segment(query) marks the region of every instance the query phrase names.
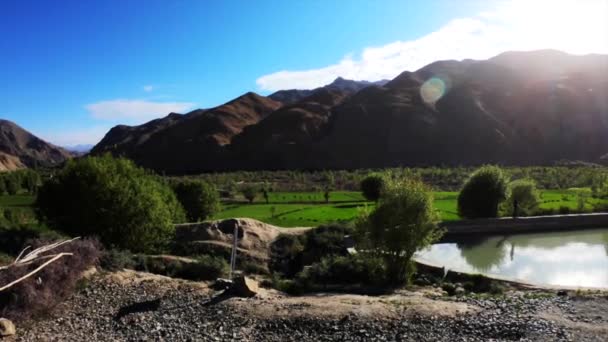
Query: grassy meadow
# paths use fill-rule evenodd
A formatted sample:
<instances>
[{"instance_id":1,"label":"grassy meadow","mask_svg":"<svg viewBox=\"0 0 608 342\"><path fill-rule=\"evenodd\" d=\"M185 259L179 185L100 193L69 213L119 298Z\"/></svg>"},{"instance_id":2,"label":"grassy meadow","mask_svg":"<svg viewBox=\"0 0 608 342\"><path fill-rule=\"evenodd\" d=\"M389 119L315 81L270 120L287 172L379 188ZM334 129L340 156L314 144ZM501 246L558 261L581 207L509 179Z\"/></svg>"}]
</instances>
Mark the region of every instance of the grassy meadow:
<instances>
[{"instance_id":1,"label":"grassy meadow","mask_svg":"<svg viewBox=\"0 0 608 342\"><path fill-rule=\"evenodd\" d=\"M360 192L352 191L336 191L330 193L330 201L326 204L323 192L277 192L269 193L268 204L260 193L251 205L243 198L238 198L234 201L224 203L220 212L212 218L221 219L239 217L246 217L256 219L271 224L286 227L309 227L334 222L346 222L355 219L361 210L373 209L375 203L366 201ZM589 188L573 188L565 190L541 190L541 202L540 209L548 211L552 210L558 213L566 208L571 211L591 211L599 204L608 204L608 200L591 197ZM458 220L457 207L458 192L442 191L434 191L435 207L439 213L441 220L446 221ZM24 217L34 217L33 205L36 197L29 195L5 195L0 197L0 208L8 209Z\"/></svg>"},{"instance_id":2,"label":"grassy meadow","mask_svg":"<svg viewBox=\"0 0 608 342\"><path fill-rule=\"evenodd\" d=\"M252 205L244 202L224 204L223 210L213 218L217 219L244 217L253 218L268 223L285 227L305 227L340 221L350 221L357 217L360 210L370 209L374 207L374 203L365 201L361 193L341 191L342 192L331 192L330 203L324 203L323 193L299 192L288 193L284 192L269 194L269 204L259 195ZM592 211L595 205L600 203L608 205L608 200L594 198L590 196L590 190L586 188L574 188L563 190L541 190L541 200L540 209L546 211L557 211L561 210L578 211ZM457 212L457 204L458 192L434 191L435 207L438 211L442 221L451 221L460 219Z\"/></svg>"}]
</instances>

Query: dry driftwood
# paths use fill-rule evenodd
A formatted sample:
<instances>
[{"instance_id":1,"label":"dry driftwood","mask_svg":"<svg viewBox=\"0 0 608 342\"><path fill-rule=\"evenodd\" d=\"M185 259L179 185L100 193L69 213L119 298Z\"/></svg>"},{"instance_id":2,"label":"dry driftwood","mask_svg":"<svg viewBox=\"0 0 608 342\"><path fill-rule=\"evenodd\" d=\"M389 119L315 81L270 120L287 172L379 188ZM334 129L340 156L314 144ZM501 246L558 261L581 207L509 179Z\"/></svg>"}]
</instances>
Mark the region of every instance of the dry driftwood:
<instances>
[{"instance_id":1,"label":"dry driftwood","mask_svg":"<svg viewBox=\"0 0 608 342\"><path fill-rule=\"evenodd\" d=\"M26 247L18 256L13 263L0 267L0 271L6 271L16 267L26 266L38 261L48 260L34 270L20 278L10 283L0 287L0 292L5 290L15 285L36 274L52 263L66 256L72 256L72 253L43 254L48 252L58 247L79 239L78 237L73 239L59 242L38 248L26 254L24 253L32 247L30 246Z\"/></svg>"}]
</instances>

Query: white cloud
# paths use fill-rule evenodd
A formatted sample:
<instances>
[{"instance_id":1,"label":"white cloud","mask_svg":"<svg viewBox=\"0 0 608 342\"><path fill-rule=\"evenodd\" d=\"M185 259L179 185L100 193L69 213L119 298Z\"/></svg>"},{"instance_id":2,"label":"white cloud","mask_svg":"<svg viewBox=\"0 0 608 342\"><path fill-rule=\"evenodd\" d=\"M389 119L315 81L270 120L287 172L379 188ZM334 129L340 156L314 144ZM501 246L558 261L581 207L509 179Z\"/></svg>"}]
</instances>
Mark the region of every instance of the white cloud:
<instances>
[{"instance_id":1,"label":"white cloud","mask_svg":"<svg viewBox=\"0 0 608 342\"><path fill-rule=\"evenodd\" d=\"M152 85L145 85L144 87L143 85L143 90L146 92L150 92L154 90L156 88Z\"/></svg>"},{"instance_id":2,"label":"white cloud","mask_svg":"<svg viewBox=\"0 0 608 342\"><path fill-rule=\"evenodd\" d=\"M158 102L136 99L118 99L114 100L102 101L84 106L94 118L108 120L123 120L129 123L140 123L166 115L171 112L183 112L192 108L195 104L187 102Z\"/></svg>"},{"instance_id":3,"label":"white cloud","mask_svg":"<svg viewBox=\"0 0 608 342\"><path fill-rule=\"evenodd\" d=\"M328 84L339 76L356 80L369 80L392 79L405 70L414 71L434 61L453 59L486 59L508 50L557 49L576 54L597 53L608 53L608 1L602 0L514 0L499 2L497 7L473 17L453 20L436 31L414 40L393 42L382 46L364 48L359 57L347 56L337 63L317 69L296 71L284 70L260 77L256 82L260 89L271 91L294 88L310 89Z\"/></svg>"}]
</instances>

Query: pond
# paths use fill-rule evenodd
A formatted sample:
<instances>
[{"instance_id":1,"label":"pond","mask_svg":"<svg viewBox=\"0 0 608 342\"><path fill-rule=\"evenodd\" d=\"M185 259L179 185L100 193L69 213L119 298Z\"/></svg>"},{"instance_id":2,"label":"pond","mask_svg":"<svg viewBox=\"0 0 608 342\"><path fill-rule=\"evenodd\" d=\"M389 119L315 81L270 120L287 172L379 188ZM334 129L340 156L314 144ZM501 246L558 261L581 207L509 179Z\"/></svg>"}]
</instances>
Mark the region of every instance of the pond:
<instances>
[{"instance_id":1,"label":"pond","mask_svg":"<svg viewBox=\"0 0 608 342\"><path fill-rule=\"evenodd\" d=\"M585 287L601 287L608 288L608 229L595 229L560 232L495 236L479 238L469 238L458 241L435 244L417 255L417 260L445 267L450 270L471 273L480 273L508 278L538 285L576 286Z\"/></svg>"}]
</instances>

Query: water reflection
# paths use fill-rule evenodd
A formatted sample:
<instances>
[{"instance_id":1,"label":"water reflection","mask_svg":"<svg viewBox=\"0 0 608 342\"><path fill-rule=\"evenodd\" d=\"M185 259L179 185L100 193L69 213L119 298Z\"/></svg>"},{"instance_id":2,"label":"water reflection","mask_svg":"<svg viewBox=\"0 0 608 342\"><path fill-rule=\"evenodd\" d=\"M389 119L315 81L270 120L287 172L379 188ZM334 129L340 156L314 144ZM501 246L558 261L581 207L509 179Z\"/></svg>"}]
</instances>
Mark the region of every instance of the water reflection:
<instances>
[{"instance_id":1,"label":"water reflection","mask_svg":"<svg viewBox=\"0 0 608 342\"><path fill-rule=\"evenodd\" d=\"M441 265L454 270L492 274L522 280L530 283L571 286L608 287L608 229L563 232L536 234L525 234L505 236L496 236L437 244L419 254L419 259Z\"/></svg>"}]
</instances>

